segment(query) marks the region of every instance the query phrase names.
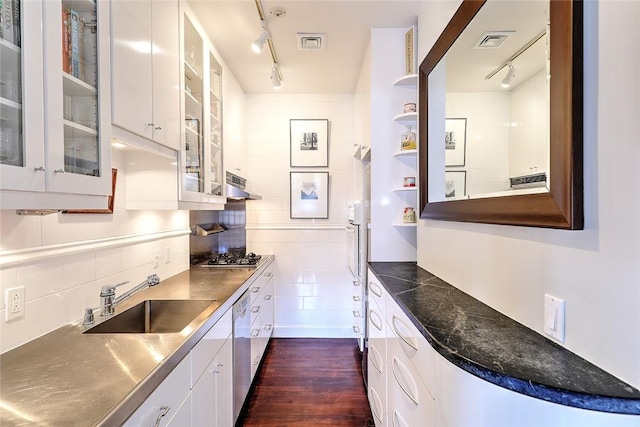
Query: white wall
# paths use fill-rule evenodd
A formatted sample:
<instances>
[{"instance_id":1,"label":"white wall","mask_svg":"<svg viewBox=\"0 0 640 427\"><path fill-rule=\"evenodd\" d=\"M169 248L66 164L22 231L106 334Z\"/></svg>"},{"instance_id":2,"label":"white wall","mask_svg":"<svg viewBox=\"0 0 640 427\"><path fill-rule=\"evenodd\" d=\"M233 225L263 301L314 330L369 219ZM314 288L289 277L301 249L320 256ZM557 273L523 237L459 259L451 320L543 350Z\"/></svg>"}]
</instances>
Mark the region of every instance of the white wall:
<instances>
[{"instance_id":1,"label":"white wall","mask_svg":"<svg viewBox=\"0 0 640 427\"><path fill-rule=\"evenodd\" d=\"M585 3L584 155L585 231L570 231L448 222L420 221L418 229L418 264L459 288L516 320L541 333L543 329L543 296L547 293L566 300L566 348L635 386L640 388L640 334L638 330L640 323L640 229L638 225L640 214L639 168L640 156L640 102L640 56L640 1L589 1ZM460 2L452 2L427 2L419 20L421 58L425 55Z\"/></svg>"},{"instance_id":2,"label":"white wall","mask_svg":"<svg viewBox=\"0 0 640 427\"><path fill-rule=\"evenodd\" d=\"M113 167L119 169L113 215L103 214L55 214L44 216L17 216L14 210L0 210L0 318L0 352L4 352L66 324L82 318L85 308L99 306L99 292L102 285L118 283L129 280L129 284L118 290L117 294L143 281L147 275L157 273L162 280L189 268L189 235L181 233L189 229L189 211L128 211L124 209L126 192L124 159L121 153L113 151ZM5 322L5 290L24 285L26 297L25 317ZM158 267L154 269L153 260L156 255L160 258ZM165 259L166 248L170 248L170 260Z\"/></svg>"},{"instance_id":3,"label":"white wall","mask_svg":"<svg viewBox=\"0 0 640 427\"><path fill-rule=\"evenodd\" d=\"M509 120L509 94L505 92L484 92L468 93L470 92L446 93L446 106L447 118L466 118L466 148L465 165L460 167L447 167L445 171L466 171L466 195L474 195L503 191L509 188L508 170L509 152L509 130L505 125Z\"/></svg>"},{"instance_id":4,"label":"white wall","mask_svg":"<svg viewBox=\"0 0 640 427\"><path fill-rule=\"evenodd\" d=\"M247 115L247 146L249 179L252 190L264 198L258 202L247 201L247 248L255 252L275 255L275 297L276 336L352 337L351 277L346 261L346 205L354 195L353 180L354 167L353 150L353 95L321 95L249 94L246 99ZM290 168L289 119L328 119L330 125L329 168ZM290 219L289 171L326 171L330 172L329 207L329 219Z\"/></svg>"}]
</instances>

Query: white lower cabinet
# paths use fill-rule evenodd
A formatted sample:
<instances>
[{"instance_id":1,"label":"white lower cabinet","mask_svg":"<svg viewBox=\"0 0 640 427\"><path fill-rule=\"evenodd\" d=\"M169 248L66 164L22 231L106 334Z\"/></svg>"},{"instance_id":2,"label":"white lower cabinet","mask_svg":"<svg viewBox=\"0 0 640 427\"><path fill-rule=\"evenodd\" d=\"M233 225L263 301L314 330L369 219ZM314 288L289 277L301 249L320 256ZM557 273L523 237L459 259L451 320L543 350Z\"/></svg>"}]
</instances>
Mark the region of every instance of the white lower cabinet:
<instances>
[{"instance_id":1,"label":"white lower cabinet","mask_svg":"<svg viewBox=\"0 0 640 427\"><path fill-rule=\"evenodd\" d=\"M371 272L369 272L368 292L369 296L369 308L367 318L368 326L368 396L376 427L387 426L399 427L408 426L422 426L427 427L435 425L435 401L432 393L426 385L434 383L434 364L433 359L435 351L428 344Z\"/></svg>"},{"instance_id":2,"label":"white lower cabinet","mask_svg":"<svg viewBox=\"0 0 640 427\"><path fill-rule=\"evenodd\" d=\"M196 427L213 426L227 427L233 424L232 388L233 374L232 341L232 313L229 309L215 324L126 422L124 427L145 426L168 426L179 427L192 426Z\"/></svg>"},{"instance_id":3,"label":"white lower cabinet","mask_svg":"<svg viewBox=\"0 0 640 427\"><path fill-rule=\"evenodd\" d=\"M191 351L192 361L192 426L230 426L233 422L232 390L233 373L232 360L232 311L228 310Z\"/></svg>"},{"instance_id":4,"label":"white lower cabinet","mask_svg":"<svg viewBox=\"0 0 640 427\"><path fill-rule=\"evenodd\" d=\"M274 286L273 265L270 265L254 283L250 288L251 292L251 375L252 382L256 374L270 338L272 334L274 321Z\"/></svg>"},{"instance_id":5,"label":"white lower cabinet","mask_svg":"<svg viewBox=\"0 0 640 427\"><path fill-rule=\"evenodd\" d=\"M412 364L400 348L398 348L398 343L391 341L388 346L388 362L386 371L387 381L387 399L388 425L396 427L409 426L419 426L429 427L435 425L435 402Z\"/></svg>"},{"instance_id":6,"label":"white lower cabinet","mask_svg":"<svg viewBox=\"0 0 640 427\"><path fill-rule=\"evenodd\" d=\"M605 413L575 408L549 402L514 392L479 378L456 366L435 351L373 274L369 270L369 309L367 318L369 335L368 368L368 397L376 426L403 427L512 427L562 426L567 427L636 427L640 426L638 416Z\"/></svg>"},{"instance_id":7,"label":"white lower cabinet","mask_svg":"<svg viewBox=\"0 0 640 427\"><path fill-rule=\"evenodd\" d=\"M387 410L386 399L387 395L386 360L386 322L377 304L372 302L369 308L368 323L369 338L367 355L368 359L368 396L375 425L379 427L387 425Z\"/></svg>"},{"instance_id":8,"label":"white lower cabinet","mask_svg":"<svg viewBox=\"0 0 640 427\"><path fill-rule=\"evenodd\" d=\"M190 383L191 355L188 354L123 425L127 427L150 426L167 426L172 419L177 415L182 422L178 423L176 418L175 426L186 426L191 425Z\"/></svg>"},{"instance_id":9,"label":"white lower cabinet","mask_svg":"<svg viewBox=\"0 0 640 427\"><path fill-rule=\"evenodd\" d=\"M192 389L192 426L218 426L223 427L233 425L232 393L230 393L233 378L232 363L232 340L228 338Z\"/></svg>"}]
</instances>

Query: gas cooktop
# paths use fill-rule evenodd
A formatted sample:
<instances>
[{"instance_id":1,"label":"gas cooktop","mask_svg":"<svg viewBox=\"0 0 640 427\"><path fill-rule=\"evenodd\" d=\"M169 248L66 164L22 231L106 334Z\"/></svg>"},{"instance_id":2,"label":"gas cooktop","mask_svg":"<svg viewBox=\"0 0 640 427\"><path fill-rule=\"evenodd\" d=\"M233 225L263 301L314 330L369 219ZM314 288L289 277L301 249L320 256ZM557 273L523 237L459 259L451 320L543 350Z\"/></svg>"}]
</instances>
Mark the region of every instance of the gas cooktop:
<instances>
[{"instance_id":1,"label":"gas cooktop","mask_svg":"<svg viewBox=\"0 0 640 427\"><path fill-rule=\"evenodd\" d=\"M252 252L247 254L226 253L215 255L206 262L201 265L203 267L217 267L232 268L237 267L252 268L256 268L266 259L261 256Z\"/></svg>"}]
</instances>

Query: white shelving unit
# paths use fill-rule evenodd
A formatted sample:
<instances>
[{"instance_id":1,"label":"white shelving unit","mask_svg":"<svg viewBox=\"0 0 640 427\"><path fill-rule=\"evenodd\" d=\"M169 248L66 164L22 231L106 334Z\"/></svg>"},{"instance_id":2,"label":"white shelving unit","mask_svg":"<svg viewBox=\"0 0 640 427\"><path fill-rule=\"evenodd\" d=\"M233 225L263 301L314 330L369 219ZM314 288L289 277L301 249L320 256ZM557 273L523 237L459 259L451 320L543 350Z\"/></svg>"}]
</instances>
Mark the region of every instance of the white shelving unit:
<instances>
[{"instance_id":1,"label":"white shelving unit","mask_svg":"<svg viewBox=\"0 0 640 427\"><path fill-rule=\"evenodd\" d=\"M417 176L417 149L403 150L403 136L409 125L412 132L416 132L417 116L416 112L404 113L404 105L417 102L417 74L405 75L405 40L406 28L380 28L372 30L370 47L371 59L369 67L370 75L365 77L370 83L369 102L377 108L372 108L368 116L371 145L371 200L370 257L371 261L417 261L417 236L416 223L403 223L404 208L416 208L417 191L402 188L405 178Z\"/></svg>"}]
</instances>

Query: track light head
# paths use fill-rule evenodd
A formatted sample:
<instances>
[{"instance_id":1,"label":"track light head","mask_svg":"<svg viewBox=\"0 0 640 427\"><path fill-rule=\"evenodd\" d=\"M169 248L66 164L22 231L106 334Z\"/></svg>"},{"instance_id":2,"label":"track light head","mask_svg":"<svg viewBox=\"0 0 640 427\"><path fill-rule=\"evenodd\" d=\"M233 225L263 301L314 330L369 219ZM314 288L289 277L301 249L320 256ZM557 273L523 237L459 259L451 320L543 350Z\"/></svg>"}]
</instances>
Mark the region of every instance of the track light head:
<instances>
[{"instance_id":1,"label":"track light head","mask_svg":"<svg viewBox=\"0 0 640 427\"><path fill-rule=\"evenodd\" d=\"M275 63L272 69L271 77L273 89L277 90L280 89L282 80L279 69Z\"/></svg>"},{"instance_id":2,"label":"track light head","mask_svg":"<svg viewBox=\"0 0 640 427\"><path fill-rule=\"evenodd\" d=\"M264 29L261 35L253 42L251 46L252 50L256 53L260 53L262 50L267 39L268 39L270 35L266 29Z\"/></svg>"},{"instance_id":3,"label":"track light head","mask_svg":"<svg viewBox=\"0 0 640 427\"><path fill-rule=\"evenodd\" d=\"M512 81L515 77L515 68L512 63L508 63L508 70L506 75L502 81L500 85L504 88L509 88L511 85Z\"/></svg>"}]
</instances>

